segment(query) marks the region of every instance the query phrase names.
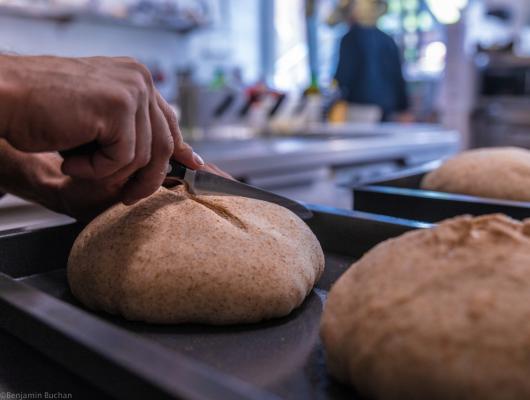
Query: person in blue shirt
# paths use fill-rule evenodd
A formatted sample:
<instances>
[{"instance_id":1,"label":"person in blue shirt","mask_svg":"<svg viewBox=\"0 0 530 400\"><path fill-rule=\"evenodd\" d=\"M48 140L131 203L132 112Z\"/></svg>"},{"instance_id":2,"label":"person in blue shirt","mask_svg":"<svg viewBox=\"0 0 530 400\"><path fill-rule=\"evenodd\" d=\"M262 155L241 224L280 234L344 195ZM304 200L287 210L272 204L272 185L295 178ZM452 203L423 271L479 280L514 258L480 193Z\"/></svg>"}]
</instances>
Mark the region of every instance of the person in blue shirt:
<instances>
[{"instance_id":1,"label":"person in blue shirt","mask_svg":"<svg viewBox=\"0 0 530 400\"><path fill-rule=\"evenodd\" d=\"M339 9L332 18L337 18L337 13L341 13L343 18L348 20L351 24L350 30L341 40L338 66L335 77L344 100L354 104L375 105L381 109L383 122L398 119L398 115L405 113L409 107L406 85L402 71L400 53L394 39L374 26L377 20L386 10L386 2L381 0L352 0L340 2Z\"/></svg>"}]
</instances>

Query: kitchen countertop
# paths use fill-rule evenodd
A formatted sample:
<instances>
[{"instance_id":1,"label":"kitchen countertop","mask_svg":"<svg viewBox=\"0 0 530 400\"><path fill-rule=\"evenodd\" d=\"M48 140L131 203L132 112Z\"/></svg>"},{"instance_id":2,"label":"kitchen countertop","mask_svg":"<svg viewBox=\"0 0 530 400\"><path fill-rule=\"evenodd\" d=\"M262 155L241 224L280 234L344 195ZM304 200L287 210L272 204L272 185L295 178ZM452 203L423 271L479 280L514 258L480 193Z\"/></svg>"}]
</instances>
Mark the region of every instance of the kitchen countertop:
<instances>
[{"instance_id":1,"label":"kitchen countertop","mask_svg":"<svg viewBox=\"0 0 530 400\"><path fill-rule=\"evenodd\" d=\"M315 168L332 165L345 165L392 158L412 159L417 156L432 159L457 152L460 146L458 133L435 125L413 124L408 125L398 124L380 124L376 125L354 124L332 126L323 124L311 126L306 134L237 140L205 140L191 143L195 150L207 160L237 177L245 177L251 175L263 175L273 171L296 169Z\"/></svg>"},{"instance_id":2,"label":"kitchen countertop","mask_svg":"<svg viewBox=\"0 0 530 400\"><path fill-rule=\"evenodd\" d=\"M8 194L0 198L0 231L4 234L12 230L17 230L22 228L35 229L41 227L59 226L73 222L75 221L71 218L51 211L39 205L31 203L17 197Z\"/></svg>"}]
</instances>

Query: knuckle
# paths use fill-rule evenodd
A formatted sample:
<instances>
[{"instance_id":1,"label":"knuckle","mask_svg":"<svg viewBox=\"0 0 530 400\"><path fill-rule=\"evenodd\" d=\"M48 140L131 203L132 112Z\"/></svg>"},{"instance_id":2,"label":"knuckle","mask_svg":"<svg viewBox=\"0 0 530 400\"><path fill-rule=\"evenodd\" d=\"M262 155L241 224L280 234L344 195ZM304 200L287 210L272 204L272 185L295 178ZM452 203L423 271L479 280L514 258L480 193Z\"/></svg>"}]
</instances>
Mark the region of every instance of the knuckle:
<instances>
[{"instance_id":1,"label":"knuckle","mask_svg":"<svg viewBox=\"0 0 530 400\"><path fill-rule=\"evenodd\" d=\"M124 82L129 92L136 98L151 94L154 89L154 84L151 73L147 67L136 59L129 57L119 57L119 62L124 68L124 73L122 82Z\"/></svg>"},{"instance_id":2,"label":"knuckle","mask_svg":"<svg viewBox=\"0 0 530 400\"><path fill-rule=\"evenodd\" d=\"M136 72L132 72L129 77L128 81L128 91L133 98L137 100L145 100L149 97L151 90L148 84L145 80L141 73Z\"/></svg>"},{"instance_id":3,"label":"knuckle","mask_svg":"<svg viewBox=\"0 0 530 400\"><path fill-rule=\"evenodd\" d=\"M124 149L123 150L121 159L124 165L129 165L133 163L134 163L136 157L135 150L133 146L128 146Z\"/></svg>"},{"instance_id":4,"label":"knuckle","mask_svg":"<svg viewBox=\"0 0 530 400\"><path fill-rule=\"evenodd\" d=\"M138 63L137 66L137 71L140 73L148 87L152 87L154 85L152 75L150 71L144 64Z\"/></svg>"},{"instance_id":5,"label":"knuckle","mask_svg":"<svg viewBox=\"0 0 530 400\"><path fill-rule=\"evenodd\" d=\"M140 75L138 78L137 86L138 90L140 96L145 97L147 97L150 93L151 89L148 83L144 80L142 76Z\"/></svg>"},{"instance_id":6,"label":"knuckle","mask_svg":"<svg viewBox=\"0 0 530 400\"><path fill-rule=\"evenodd\" d=\"M183 138L179 131L175 136L174 134L173 140L174 148L179 150L184 149L186 150L188 146L190 149L191 147L185 143Z\"/></svg>"},{"instance_id":7,"label":"knuckle","mask_svg":"<svg viewBox=\"0 0 530 400\"><path fill-rule=\"evenodd\" d=\"M136 60L132 59L129 63L130 67L133 72L137 77L136 79L141 79L143 84L148 88L152 88L154 85L151 73L149 69L145 65L140 62Z\"/></svg>"},{"instance_id":8,"label":"knuckle","mask_svg":"<svg viewBox=\"0 0 530 400\"><path fill-rule=\"evenodd\" d=\"M182 141L175 146L175 150L180 154L185 154L192 153L193 151L192 147L188 144Z\"/></svg>"},{"instance_id":9,"label":"knuckle","mask_svg":"<svg viewBox=\"0 0 530 400\"><path fill-rule=\"evenodd\" d=\"M136 157L135 162L136 165L139 169L148 165L151 159L151 155L147 152L142 152Z\"/></svg>"},{"instance_id":10,"label":"knuckle","mask_svg":"<svg viewBox=\"0 0 530 400\"><path fill-rule=\"evenodd\" d=\"M111 95L111 100L113 107L119 111L126 112L134 111L136 108L136 102L129 92L125 91L117 91Z\"/></svg>"},{"instance_id":11,"label":"knuckle","mask_svg":"<svg viewBox=\"0 0 530 400\"><path fill-rule=\"evenodd\" d=\"M174 145L173 141L171 137L165 137L161 142L158 149L161 155L168 158L173 154L174 149Z\"/></svg>"},{"instance_id":12,"label":"knuckle","mask_svg":"<svg viewBox=\"0 0 530 400\"><path fill-rule=\"evenodd\" d=\"M175 110L170 106L166 104L165 108L167 112L165 113L169 124L173 127L176 133L180 135L180 128L178 119Z\"/></svg>"}]
</instances>

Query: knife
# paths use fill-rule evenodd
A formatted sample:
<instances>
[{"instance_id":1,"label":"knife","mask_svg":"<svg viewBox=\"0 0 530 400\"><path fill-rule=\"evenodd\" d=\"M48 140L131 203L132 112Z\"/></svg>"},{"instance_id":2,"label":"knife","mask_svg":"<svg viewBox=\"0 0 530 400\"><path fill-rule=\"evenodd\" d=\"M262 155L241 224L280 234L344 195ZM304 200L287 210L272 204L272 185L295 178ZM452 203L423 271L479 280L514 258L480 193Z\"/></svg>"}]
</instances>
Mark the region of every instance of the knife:
<instances>
[{"instance_id":1,"label":"knife","mask_svg":"<svg viewBox=\"0 0 530 400\"><path fill-rule=\"evenodd\" d=\"M244 197L266 201L279 205L288 209L302 219L308 219L313 216L312 212L300 203L264 190L260 189L256 187L200 170L193 170L189 169L175 160L170 160L168 170L166 182L171 184L176 181L185 184L188 190L191 194L206 195L231 195Z\"/></svg>"}]
</instances>

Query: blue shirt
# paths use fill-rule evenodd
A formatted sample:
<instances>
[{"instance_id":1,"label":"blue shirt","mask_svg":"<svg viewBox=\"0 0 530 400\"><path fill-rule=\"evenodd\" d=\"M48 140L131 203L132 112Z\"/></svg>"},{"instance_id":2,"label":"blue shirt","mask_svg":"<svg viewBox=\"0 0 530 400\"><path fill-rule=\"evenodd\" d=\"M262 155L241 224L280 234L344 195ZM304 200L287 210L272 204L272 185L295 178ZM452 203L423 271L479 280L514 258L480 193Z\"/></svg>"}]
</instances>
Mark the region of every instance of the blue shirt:
<instances>
[{"instance_id":1,"label":"blue shirt","mask_svg":"<svg viewBox=\"0 0 530 400\"><path fill-rule=\"evenodd\" d=\"M339 61L337 71L335 76L344 99L350 103L378 105L383 111L383 120L387 120L393 113L406 110L409 106L406 90L406 84L402 74L400 54L397 45L391 37L375 27L365 27L357 25L353 25L350 30L341 40Z\"/></svg>"}]
</instances>

